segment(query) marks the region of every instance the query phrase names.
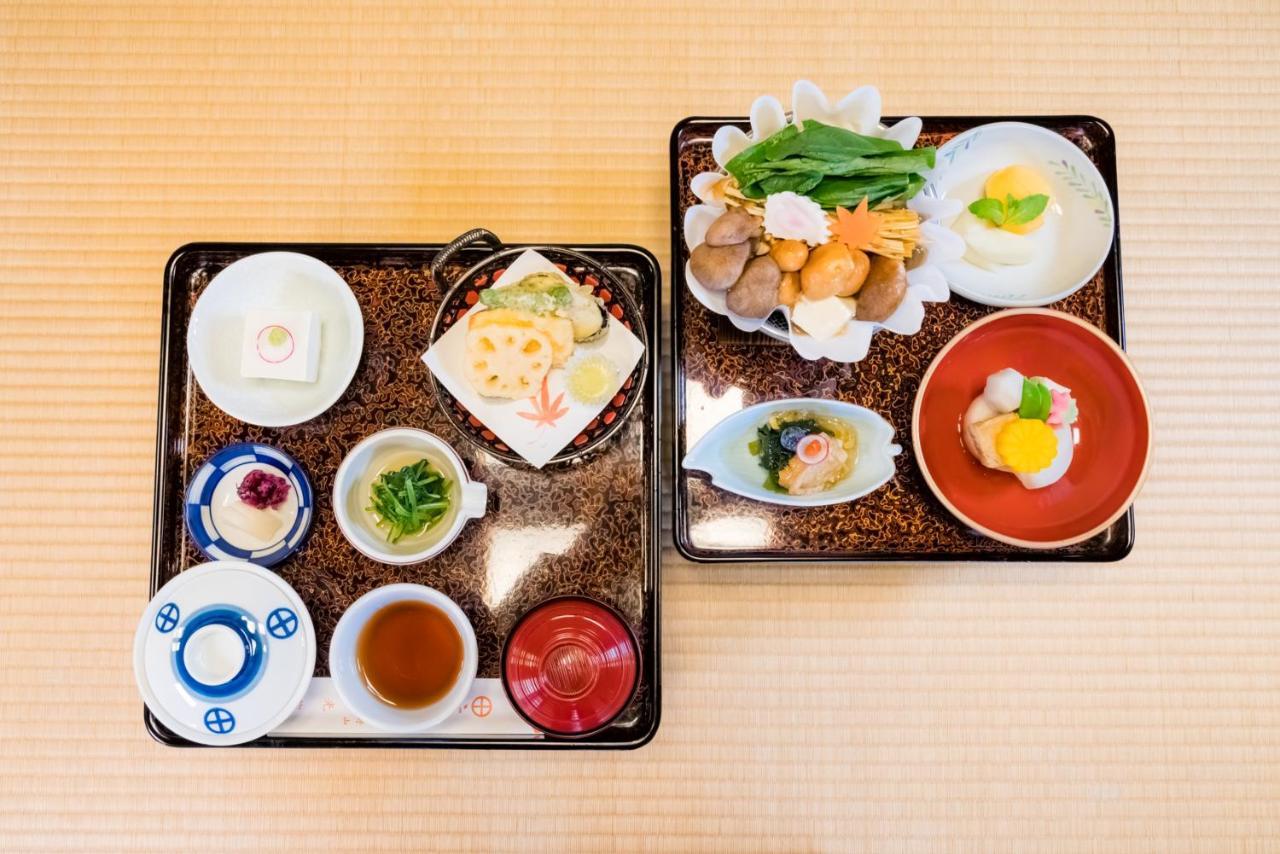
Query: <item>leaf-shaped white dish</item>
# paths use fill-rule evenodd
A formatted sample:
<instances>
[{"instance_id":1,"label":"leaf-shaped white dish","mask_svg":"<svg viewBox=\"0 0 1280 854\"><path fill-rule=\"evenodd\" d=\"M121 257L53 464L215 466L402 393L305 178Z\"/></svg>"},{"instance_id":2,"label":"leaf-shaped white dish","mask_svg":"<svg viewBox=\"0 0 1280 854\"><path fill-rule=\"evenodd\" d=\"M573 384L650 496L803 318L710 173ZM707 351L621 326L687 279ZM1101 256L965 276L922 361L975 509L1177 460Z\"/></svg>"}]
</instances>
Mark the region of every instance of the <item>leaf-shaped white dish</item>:
<instances>
[{"instance_id":1,"label":"leaf-shaped white dish","mask_svg":"<svg viewBox=\"0 0 1280 854\"><path fill-rule=\"evenodd\" d=\"M684 469L708 473L713 485L743 497L784 506L815 507L848 502L866 495L888 482L895 473L895 458L903 449L893 441L894 429L886 420L874 411L846 402L813 398L795 398L766 402L745 408L722 420L697 442L681 462ZM776 412L793 410L809 412L841 419L854 427L858 438L857 458L851 473L831 489L812 495L797 496L771 491L764 486L765 472L747 446L756 436L756 430Z\"/></svg>"}]
</instances>

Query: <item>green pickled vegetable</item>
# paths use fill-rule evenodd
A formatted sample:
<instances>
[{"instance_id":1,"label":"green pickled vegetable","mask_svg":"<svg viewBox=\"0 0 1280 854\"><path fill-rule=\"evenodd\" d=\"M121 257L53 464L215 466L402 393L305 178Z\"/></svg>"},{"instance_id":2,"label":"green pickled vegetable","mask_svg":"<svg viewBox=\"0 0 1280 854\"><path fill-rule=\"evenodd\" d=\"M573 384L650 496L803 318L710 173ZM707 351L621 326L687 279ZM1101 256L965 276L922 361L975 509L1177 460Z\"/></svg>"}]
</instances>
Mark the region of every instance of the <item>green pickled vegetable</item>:
<instances>
[{"instance_id":1,"label":"green pickled vegetable","mask_svg":"<svg viewBox=\"0 0 1280 854\"><path fill-rule=\"evenodd\" d=\"M935 166L935 148L904 149L897 141L867 136L809 119L801 128L791 125L739 153L724 167L737 181L742 194L749 198L759 199L775 193L789 191L808 196L829 210L839 206L854 208L866 197L871 207L887 201L904 201L914 196L925 184L920 172Z\"/></svg>"},{"instance_id":2,"label":"green pickled vegetable","mask_svg":"<svg viewBox=\"0 0 1280 854\"><path fill-rule=\"evenodd\" d=\"M404 537L418 534L435 524L444 516L450 505L449 492L452 482L429 464L425 458L415 463L383 474L370 487L370 505L365 509L376 514L378 527L386 532L387 542L394 544Z\"/></svg>"}]
</instances>

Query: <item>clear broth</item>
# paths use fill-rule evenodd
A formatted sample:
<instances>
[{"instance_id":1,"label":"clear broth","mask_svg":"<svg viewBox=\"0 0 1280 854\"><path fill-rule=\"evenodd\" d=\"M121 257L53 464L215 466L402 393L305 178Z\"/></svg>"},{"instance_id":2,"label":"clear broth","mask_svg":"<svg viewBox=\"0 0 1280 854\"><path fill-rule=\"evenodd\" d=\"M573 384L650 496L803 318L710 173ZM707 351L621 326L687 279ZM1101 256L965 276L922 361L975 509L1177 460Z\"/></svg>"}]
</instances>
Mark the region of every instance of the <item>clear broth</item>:
<instances>
[{"instance_id":1,"label":"clear broth","mask_svg":"<svg viewBox=\"0 0 1280 854\"><path fill-rule=\"evenodd\" d=\"M348 509L352 519L359 519L385 550L393 553L410 554L432 545L450 529L459 511L460 491L454 466L432 449L410 448L392 446L382 450L372 459L356 482L348 497ZM371 487L383 474L415 463L425 458L431 466L451 481L447 496L450 505L442 517L419 533L406 536L393 545L387 541L385 529L378 527L379 517L369 509Z\"/></svg>"},{"instance_id":2,"label":"clear broth","mask_svg":"<svg viewBox=\"0 0 1280 854\"><path fill-rule=\"evenodd\" d=\"M357 640L356 661L360 675L371 692L380 700L390 706L403 709L415 709L429 706L446 696L456 683L462 668L464 653L461 635L446 613L432 604L414 600L391 603L375 612L363 628Z\"/></svg>"}]
</instances>

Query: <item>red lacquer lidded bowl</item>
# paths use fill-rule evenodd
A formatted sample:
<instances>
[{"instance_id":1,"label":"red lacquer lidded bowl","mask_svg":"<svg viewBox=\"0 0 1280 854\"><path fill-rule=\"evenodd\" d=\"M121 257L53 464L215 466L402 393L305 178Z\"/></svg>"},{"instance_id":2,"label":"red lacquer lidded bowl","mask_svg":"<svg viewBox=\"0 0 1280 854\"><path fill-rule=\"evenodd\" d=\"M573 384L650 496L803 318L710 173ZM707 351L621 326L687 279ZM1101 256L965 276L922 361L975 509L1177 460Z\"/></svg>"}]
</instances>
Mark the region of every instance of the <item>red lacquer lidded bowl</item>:
<instances>
[{"instance_id":1,"label":"red lacquer lidded bowl","mask_svg":"<svg viewBox=\"0 0 1280 854\"><path fill-rule=\"evenodd\" d=\"M628 706L638 686L639 646L631 629L616 610L586 597L568 596L547 600L526 613L517 623L506 641L503 656L502 683L514 707L531 725L553 736L584 737L605 728Z\"/></svg>"},{"instance_id":2,"label":"red lacquer lidded bowl","mask_svg":"<svg viewBox=\"0 0 1280 854\"><path fill-rule=\"evenodd\" d=\"M1047 309L1019 309L995 313L965 328L940 351L922 378L913 413L913 438L916 458L926 482L940 502L963 523L982 534L1016 546L1038 549L1062 548L1100 534L1129 508L1144 482L1151 456L1151 419L1146 396L1124 352L1098 329L1071 315ZM1078 402L1079 418L1074 424L1074 457L1062 478L1046 488L1028 490L1012 475L984 467L967 451L962 440L961 421L970 402L981 393L988 375L1009 367L1027 376L1045 375L1069 388Z\"/></svg>"}]
</instances>

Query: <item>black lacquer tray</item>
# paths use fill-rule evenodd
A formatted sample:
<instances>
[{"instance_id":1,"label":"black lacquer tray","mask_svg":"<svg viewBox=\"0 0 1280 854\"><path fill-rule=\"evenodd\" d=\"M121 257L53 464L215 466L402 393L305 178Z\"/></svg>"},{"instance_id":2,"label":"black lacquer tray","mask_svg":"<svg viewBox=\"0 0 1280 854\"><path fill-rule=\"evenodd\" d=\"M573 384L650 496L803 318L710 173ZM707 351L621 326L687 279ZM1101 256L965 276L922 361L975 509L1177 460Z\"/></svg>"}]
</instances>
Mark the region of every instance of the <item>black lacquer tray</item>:
<instances>
[{"instance_id":1,"label":"black lacquer tray","mask_svg":"<svg viewBox=\"0 0 1280 854\"><path fill-rule=\"evenodd\" d=\"M750 130L746 118L690 118L677 123L670 140L674 400L674 536L676 546L688 559L701 562L884 561L1118 561L1131 551L1135 537L1133 508L1102 533L1084 542L1058 550L1032 550L1006 545L974 533L953 518L930 492L914 459L909 432L913 402L921 378L936 353L966 325L999 309L975 303L953 294L949 302L928 304L922 329L910 337L879 331L865 360L850 364L804 360L786 344L761 334L745 334L703 306L688 291L684 275L688 254L683 235L684 212L697 201L688 188L691 177L716 168L710 144L716 129L729 123ZM716 423L738 409L766 400L805 396L839 399L871 408L888 418L904 451L898 458L898 474L884 487L856 501L815 510L760 503L719 490L706 479L679 466L689 448ZM1124 320L1114 134L1108 123L1090 116L1033 116L1029 117L924 117L921 143L939 145L969 128L995 121L1022 121L1055 130L1080 147L1099 169L1110 190L1117 219L1117 235L1108 258L1093 279L1073 295L1049 307L1080 316L1124 346Z\"/></svg>"},{"instance_id":2,"label":"black lacquer tray","mask_svg":"<svg viewBox=\"0 0 1280 854\"><path fill-rule=\"evenodd\" d=\"M442 245L197 243L181 247L168 261L164 285L151 594L181 570L205 561L184 530L184 487L198 466L221 447L238 441L261 441L281 447L298 459L310 476L316 497L316 517L308 542L275 570L300 593L315 623L318 644L316 676L327 676L328 644L338 617L357 597L383 584L412 581L440 589L461 605L475 627L480 650L479 677L498 677L502 646L511 627L530 607L553 596L584 595L616 608L637 636L641 652L639 687L628 709L608 728L582 739L401 736L371 737L266 736L246 746L632 748L646 744L658 729L660 711L659 548L659 331L661 276L655 257L641 248L621 245L566 246L605 266L628 290L642 316L650 348L649 366L624 426L584 456L538 470L502 459L469 441L434 400L421 354L426 350L443 291L432 278L431 265ZM334 267L351 286L365 318L364 352L356 374L343 398L318 418L289 428L262 428L241 423L217 409L198 388L187 364L186 335L188 316L202 288L224 267L243 256L265 251L291 251L311 255ZM330 505L334 474L345 453L366 435L393 425L425 428L452 442L473 475L488 484L489 514L468 524L457 541L442 554L419 566L391 567L361 556L341 535ZM494 249L476 246L458 250L440 272L445 288ZM188 745L146 712L147 730L163 744ZM546 531L556 531L555 546L546 545Z\"/></svg>"}]
</instances>

